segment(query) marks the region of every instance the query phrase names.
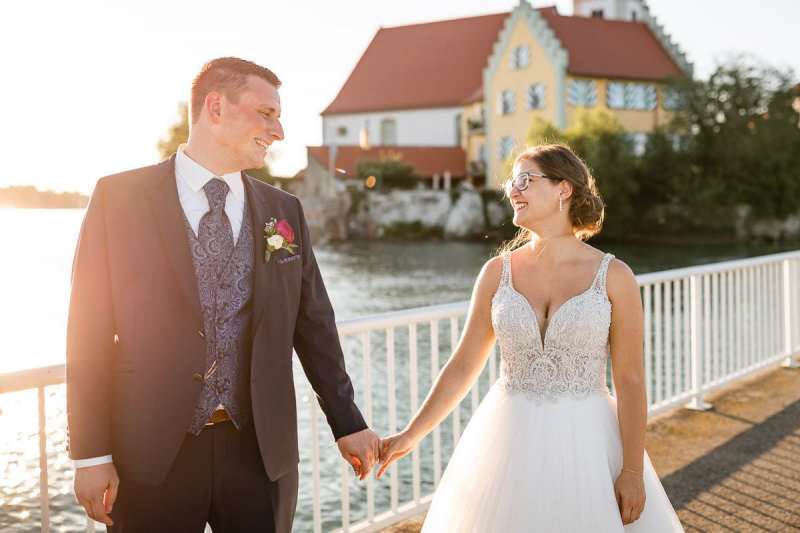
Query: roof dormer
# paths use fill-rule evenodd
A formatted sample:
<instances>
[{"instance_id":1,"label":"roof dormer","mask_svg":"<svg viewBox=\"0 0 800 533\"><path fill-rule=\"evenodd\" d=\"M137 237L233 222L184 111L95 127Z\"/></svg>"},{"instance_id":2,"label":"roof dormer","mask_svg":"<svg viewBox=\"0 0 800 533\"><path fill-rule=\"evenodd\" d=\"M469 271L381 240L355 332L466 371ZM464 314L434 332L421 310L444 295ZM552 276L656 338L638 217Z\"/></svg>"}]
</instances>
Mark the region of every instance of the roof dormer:
<instances>
[{"instance_id":1,"label":"roof dormer","mask_svg":"<svg viewBox=\"0 0 800 533\"><path fill-rule=\"evenodd\" d=\"M635 21L642 21L646 10L645 3L643 0L573 0L573 14L579 16L602 18L616 20Z\"/></svg>"}]
</instances>

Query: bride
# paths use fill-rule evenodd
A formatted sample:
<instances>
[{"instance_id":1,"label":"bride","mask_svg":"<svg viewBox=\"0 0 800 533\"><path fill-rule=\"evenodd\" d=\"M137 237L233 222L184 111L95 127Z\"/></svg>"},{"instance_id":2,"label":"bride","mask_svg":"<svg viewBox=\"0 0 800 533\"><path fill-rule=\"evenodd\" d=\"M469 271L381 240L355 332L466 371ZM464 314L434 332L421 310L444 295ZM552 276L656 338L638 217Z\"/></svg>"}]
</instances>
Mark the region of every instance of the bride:
<instances>
[{"instance_id":1,"label":"bride","mask_svg":"<svg viewBox=\"0 0 800 533\"><path fill-rule=\"evenodd\" d=\"M632 532L658 533L684 531L644 449L647 408L643 364L643 313L638 284L629 266L583 242L601 229L605 208L587 166L565 145L543 145L527 149L517 157L505 190L514 210L513 223L522 229L500 255L487 262L477 278L462 338L419 411L404 430L382 441L378 478L395 461L406 455L457 406L480 374L496 337L501 353L501 373L468 424L439 484L422 529L423 533L456 532L494 533L539 532L579 533ZM610 395L606 385L606 362L610 356L617 398Z\"/></svg>"}]
</instances>

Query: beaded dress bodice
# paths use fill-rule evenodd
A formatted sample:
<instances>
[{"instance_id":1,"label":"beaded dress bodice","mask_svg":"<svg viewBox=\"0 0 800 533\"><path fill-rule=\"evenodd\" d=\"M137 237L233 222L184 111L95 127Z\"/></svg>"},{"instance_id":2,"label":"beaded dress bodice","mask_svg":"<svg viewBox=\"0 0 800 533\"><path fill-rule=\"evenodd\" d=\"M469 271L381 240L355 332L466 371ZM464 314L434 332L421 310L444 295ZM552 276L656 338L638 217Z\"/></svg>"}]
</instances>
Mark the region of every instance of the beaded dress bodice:
<instances>
[{"instance_id":1,"label":"beaded dress bodice","mask_svg":"<svg viewBox=\"0 0 800 533\"><path fill-rule=\"evenodd\" d=\"M606 276L609 263L614 256L609 253L604 255L591 286L583 292L568 299L552 314L543 336L535 312L525 297L514 289L512 277L510 253L503 255L501 280L492 302L492 322L500 349L501 367L498 385L509 392L525 393L530 398L540 400L555 400L565 396L584 396L593 392L608 391L606 384L606 363L609 356L608 336L611 319L611 305L606 292Z\"/></svg>"}]
</instances>

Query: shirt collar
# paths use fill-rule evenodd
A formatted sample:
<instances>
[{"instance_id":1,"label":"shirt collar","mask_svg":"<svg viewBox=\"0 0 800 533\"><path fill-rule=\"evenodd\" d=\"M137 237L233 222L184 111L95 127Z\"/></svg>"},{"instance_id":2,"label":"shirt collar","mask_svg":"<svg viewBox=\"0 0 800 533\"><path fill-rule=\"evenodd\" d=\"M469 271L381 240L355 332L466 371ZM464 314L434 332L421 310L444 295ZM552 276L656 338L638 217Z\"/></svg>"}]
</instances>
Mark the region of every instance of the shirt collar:
<instances>
[{"instance_id":1,"label":"shirt collar","mask_svg":"<svg viewBox=\"0 0 800 533\"><path fill-rule=\"evenodd\" d=\"M181 180L192 189L196 193L200 192L205 184L214 177L218 177L225 181L228 185L231 193L238 200L244 199L244 187L242 179L241 172L233 172L225 174L221 176L217 176L184 153L183 145L176 151L175 168L175 173L177 178Z\"/></svg>"}]
</instances>

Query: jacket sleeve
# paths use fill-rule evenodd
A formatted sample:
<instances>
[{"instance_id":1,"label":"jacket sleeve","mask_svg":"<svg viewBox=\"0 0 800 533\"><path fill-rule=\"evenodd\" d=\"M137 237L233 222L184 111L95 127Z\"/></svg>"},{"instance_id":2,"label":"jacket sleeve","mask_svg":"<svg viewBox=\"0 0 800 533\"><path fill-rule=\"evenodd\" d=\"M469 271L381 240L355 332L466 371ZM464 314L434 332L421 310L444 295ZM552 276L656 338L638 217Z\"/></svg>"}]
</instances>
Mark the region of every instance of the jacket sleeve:
<instances>
[{"instance_id":1,"label":"jacket sleeve","mask_svg":"<svg viewBox=\"0 0 800 533\"><path fill-rule=\"evenodd\" d=\"M300 226L302 266L302 281L299 310L293 338L295 350L336 439L365 429L367 425L355 403L353 386L345 368L345 364L334 316L334 312L325 288L311 245L309 232L300 201L298 203Z\"/></svg>"},{"instance_id":2,"label":"jacket sleeve","mask_svg":"<svg viewBox=\"0 0 800 533\"><path fill-rule=\"evenodd\" d=\"M80 459L111 455L111 422L110 418L111 390L111 369L115 330L108 259L108 247L106 227L105 182L101 179L95 187L82 224L73 261L67 330L66 369L68 438L67 445L70 458Z\"/></svg>"}]
</instances>

